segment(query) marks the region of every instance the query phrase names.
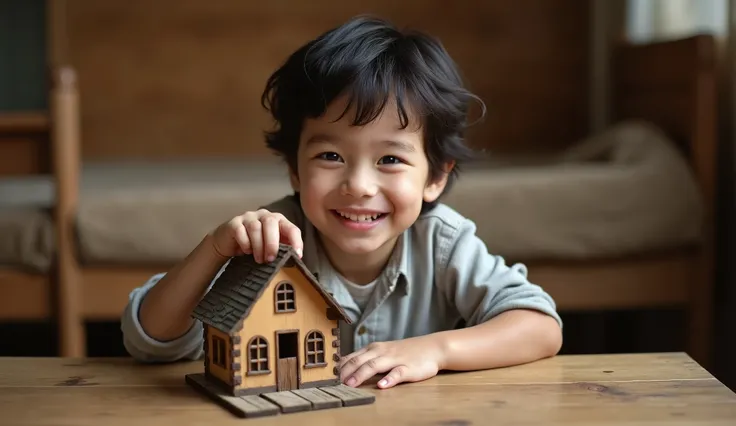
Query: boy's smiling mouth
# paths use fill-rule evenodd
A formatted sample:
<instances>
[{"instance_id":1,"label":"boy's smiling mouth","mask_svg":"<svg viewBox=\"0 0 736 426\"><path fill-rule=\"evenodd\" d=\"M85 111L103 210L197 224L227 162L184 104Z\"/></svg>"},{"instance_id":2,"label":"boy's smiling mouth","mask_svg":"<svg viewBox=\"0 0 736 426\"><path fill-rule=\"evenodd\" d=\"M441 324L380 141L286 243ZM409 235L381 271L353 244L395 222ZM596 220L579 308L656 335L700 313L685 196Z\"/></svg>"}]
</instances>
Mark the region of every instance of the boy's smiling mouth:
<instances>
[{"instance_id":1,"label":"boy's smiling mouth","mask_svg":"<svg viewBox=\"0 0 736 426\"><path fill-rule=\"evenodd\" d=\"M367 229L379 222L388 215L388 213L366 210L347 210L337 209L335 210L331 210L334 215L344 223L351 225L358 225L359 228Z\"/></svg>"}]
</instances>

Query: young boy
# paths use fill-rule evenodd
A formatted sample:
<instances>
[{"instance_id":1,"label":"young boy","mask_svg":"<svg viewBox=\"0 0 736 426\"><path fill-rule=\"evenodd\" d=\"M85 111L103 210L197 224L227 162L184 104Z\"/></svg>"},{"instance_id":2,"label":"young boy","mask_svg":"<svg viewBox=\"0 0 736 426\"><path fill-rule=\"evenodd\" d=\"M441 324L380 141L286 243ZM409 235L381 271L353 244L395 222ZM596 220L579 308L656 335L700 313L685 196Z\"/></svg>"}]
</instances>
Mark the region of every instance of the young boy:
<instances>
[{"instance_id":1,"label":"young boy","mask_svg":"<svg viewBox=\"0 0 736 426\"><path fill-rule=\"evenodd\" d=\"M377 386L385 389L402 382L425 380L444 370L470 370L509 366L554 356L561 347L561 322L552 299L538 286L528 282L524 265L507 266L502 258L489 254L485 245L475 234L475 224L438 201L456 178L460 163L472 155L464 143L468 103L475 98L464 89L452 60L438 42L422 34L403 32L378 19L358 17L323 35L296 51L270 78L262 99L279 126L266 136L268 145L286 159L295 193L257 211L249 211L215 228L184 260L165 274L158 274L132 293L122 320L125 347L136 360L161 362L202 357L202 325L189 315L231 257L251 253L258 262L266 262L277 253L279 242L291 244L353 319L351 327L341 326L342 351L341 378L347 386L357 386L378 373L386 373Z\"/></svg>"}]
</instances>

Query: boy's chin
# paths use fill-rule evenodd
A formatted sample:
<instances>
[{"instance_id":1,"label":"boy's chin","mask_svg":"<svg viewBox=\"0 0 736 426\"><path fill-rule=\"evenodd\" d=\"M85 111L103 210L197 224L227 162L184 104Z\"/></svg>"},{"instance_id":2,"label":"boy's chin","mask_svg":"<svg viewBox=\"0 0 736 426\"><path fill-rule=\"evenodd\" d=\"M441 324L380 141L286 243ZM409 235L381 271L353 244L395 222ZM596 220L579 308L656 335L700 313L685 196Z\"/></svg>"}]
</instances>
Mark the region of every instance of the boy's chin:
<instances>
[{"instance_id":1,"label":"boy's chin","mask_svg":"<svg viewBox=\"0 0 736 426\"><path fill-rule=\"evenodd\" d=\"M370 239L360 239L352 240L350 239L338 241L331 239L333 244L337 247L337 249L348 255L359 256L367 256L377 252L386 247L386 245L396 241L395 238L388 239L384 238L372 238Z\"/></svg>"}]
</instances>

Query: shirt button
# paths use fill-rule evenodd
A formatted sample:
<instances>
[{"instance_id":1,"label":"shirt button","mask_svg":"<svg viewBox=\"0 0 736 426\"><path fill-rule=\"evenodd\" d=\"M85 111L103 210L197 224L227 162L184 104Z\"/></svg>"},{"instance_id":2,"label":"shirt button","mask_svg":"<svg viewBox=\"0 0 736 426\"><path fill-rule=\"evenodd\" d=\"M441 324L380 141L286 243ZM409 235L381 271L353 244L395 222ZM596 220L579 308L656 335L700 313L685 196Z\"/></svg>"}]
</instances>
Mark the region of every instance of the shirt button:
<instances>
[{"instance_id":1,"label":"shirt button","mask_svg":"<svg viewBox=\"0 0 736 426\"><path fill-rule=\"evenodd\" d=\"M365 334L367 331L366 327L365 326L361 326L358 331L358 334L361 335Z\"/></svg>"}]
</instances>

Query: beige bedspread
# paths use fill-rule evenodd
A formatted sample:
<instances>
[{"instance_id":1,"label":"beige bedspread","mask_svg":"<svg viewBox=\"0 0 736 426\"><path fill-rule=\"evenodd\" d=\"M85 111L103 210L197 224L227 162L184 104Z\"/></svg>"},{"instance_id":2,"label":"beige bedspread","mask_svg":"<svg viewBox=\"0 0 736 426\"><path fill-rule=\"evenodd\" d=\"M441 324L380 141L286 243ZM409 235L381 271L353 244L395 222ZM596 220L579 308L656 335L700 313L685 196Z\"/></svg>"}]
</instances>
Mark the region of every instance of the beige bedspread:
<instances>
[{"instance_id":1,"label":"beige bedspread","mask_svg":"<svg viewBox=\"0 0 736 426\"><path fill-rule=\"evenodd\" d=\"M266 204L291 192L286 170L279 161L250 162L212 161L169 163L90 164L85 167L78 218L79 249L82 261L88 263L169 263L185 257L213 227L237 215Z\"/></svg>"},{"instance_id":2,"label":"beige bedspread","mask_svg":"<svg viewBox=\"0 0 736 426\"><path fill-rule=\"evenodd\" d=\"M646 123L633 121L616 125L602 133L583 141L558 157L545 162L529 163L525 165L499 161L488 167L476 165L465 173L444 201L475 221L479 234L491 251L512 259L568 259L619 256L692 244L700 241L703 210L701 195L689 166L671 141L656 128Z\"/></svg>"},{"instance_id":3,"label":"beige bedspread","mask_svg":"<svg viewBox=\"0 0 736 426\"><path fill-rule=\"evenodd\" d=\"M0 266L6 267L19 268L29 272L46 272L51 265L54 253L54 230L52 224L53 183L51 177L47 176L0 178Z\"/></svg>"}]
</instances>

